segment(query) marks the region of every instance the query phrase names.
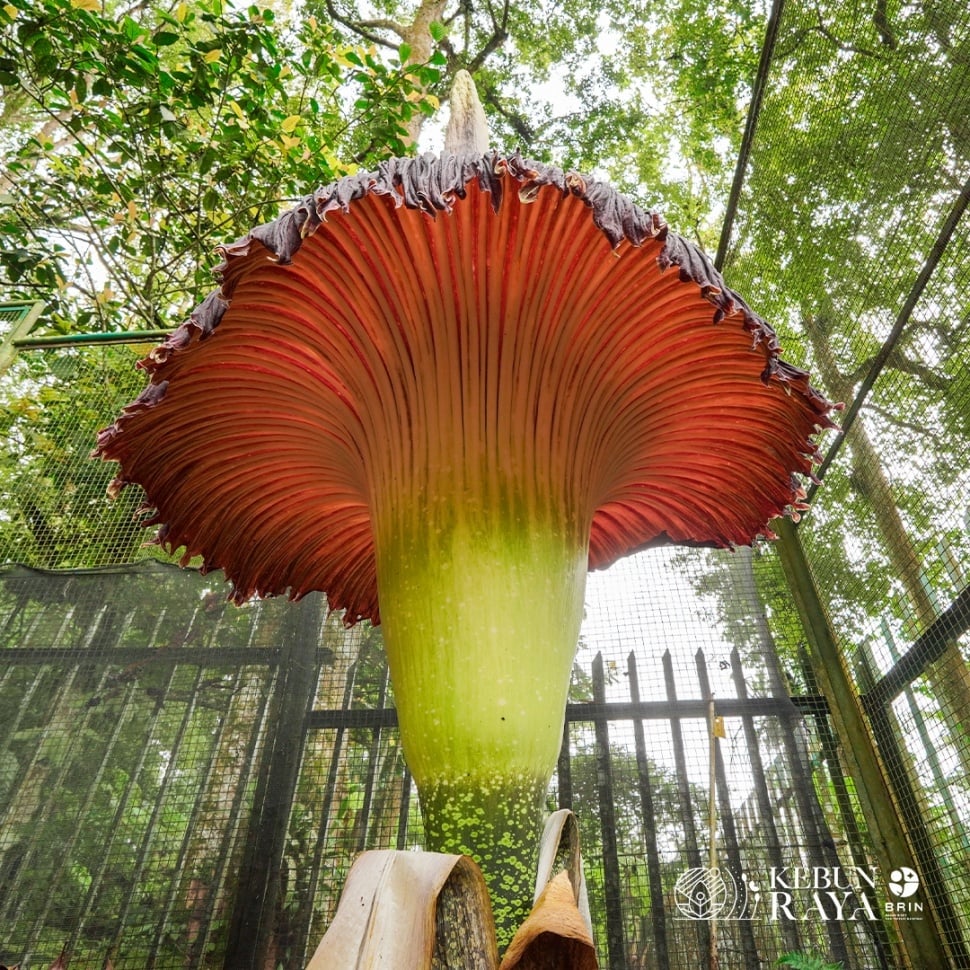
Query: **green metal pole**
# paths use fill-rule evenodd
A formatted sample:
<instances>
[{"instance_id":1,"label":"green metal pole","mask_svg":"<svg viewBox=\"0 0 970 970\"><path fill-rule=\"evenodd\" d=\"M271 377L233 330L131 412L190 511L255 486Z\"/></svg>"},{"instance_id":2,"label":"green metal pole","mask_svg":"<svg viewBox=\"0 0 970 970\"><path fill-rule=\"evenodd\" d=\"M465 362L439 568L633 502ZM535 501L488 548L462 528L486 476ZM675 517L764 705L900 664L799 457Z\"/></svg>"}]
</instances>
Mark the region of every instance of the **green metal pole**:
<instances>
[{"instance_id":1,"label":"green metal pole","mask_svg":"<svg viewBox=\"0 0 970 970\"><path fill-rule=\"evenodd\" d=\"M174 330L154 329L152 330L115 331L26 337L13 340L13 345L16 349L41 348L56 348L95 344L122 344L151 342L157 343Z\"/></svg>"},{"instance_id":2,"label":"green metal pole","mask_svg":"<svg viewBox=\"0 0 970 970\"><path fill-rule=\"evenodd\" d=\"M16 358L20 341L35 325L46 306L45 301L0 302L0 321L11 321L11 327L0 339L0 376L8 369Z\"/></svg>"},{"instance_id":3,"label":"green metal pole","mask_svg":"<svg viewBox=\"0 0 970 970\"><path fill-rule=\"evenodd\" d=\"M775 545L808 640L812 662L821 689L828 703L847 766L854 779L873 837L873 846L879 866L884 873L903 866L919 869L907 838L907 833L897 814L891 788L881 769L879 757L866 721L858 695L849 677L803 548L793 524L787 519L772 523L780 539ZM908 966L948 968L951 963L942 939L931 920L901 920L896 923Z\"/></svg>"}]
</instances>

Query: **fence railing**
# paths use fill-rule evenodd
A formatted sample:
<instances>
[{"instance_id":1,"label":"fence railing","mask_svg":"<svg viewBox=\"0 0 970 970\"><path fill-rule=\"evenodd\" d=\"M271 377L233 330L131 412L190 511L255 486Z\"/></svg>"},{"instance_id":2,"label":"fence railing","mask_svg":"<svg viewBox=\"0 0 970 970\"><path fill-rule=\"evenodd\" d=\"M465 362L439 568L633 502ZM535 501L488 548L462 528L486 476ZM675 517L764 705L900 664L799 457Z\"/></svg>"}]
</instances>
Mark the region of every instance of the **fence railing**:
<instances>
[{"instance_id":1,"label":"fence railing","mask_svg":"<svg viewBox=\"0 0 970 970\"><path fill-rule=\"evenodd\" d=\"M419 845L421 819L401 754L379 638L373 629L342 630L315 596L297 605L272 602L228 610L210 579L156 564L131 569L49 574L7 568L0 582L0 764L4 769L0 791L0 962L45 967L65 945L76 965L126 967L302 967L324 931L352 857L366 848ZM750 673L735 650L728 661L735 693L713 697L726 734L715 743L715 831L711 832L709 769L710 661L698 650L693 688L674 675L670 653L649 658L643 650L620 658L595 656L589 669L577 672L549 807L573 807L580 821L601 965L615 970L709 965L712 926L723 967L766 967L790 949L827 952L850 968L893 967L893 928L882 920L884 880L856 881L849 892L865 918L841 919L816 909L811 888L791 889L790 873L850 873L872 869L865 838L834 752L825 703L819 696L749 696ZM711 835L719 846L718 877L734 896L710 898L708 911L692 911L684 875L710 868ZM644 700L639 682L659 664L665 697Z\"/></svg>"}]
</instances>

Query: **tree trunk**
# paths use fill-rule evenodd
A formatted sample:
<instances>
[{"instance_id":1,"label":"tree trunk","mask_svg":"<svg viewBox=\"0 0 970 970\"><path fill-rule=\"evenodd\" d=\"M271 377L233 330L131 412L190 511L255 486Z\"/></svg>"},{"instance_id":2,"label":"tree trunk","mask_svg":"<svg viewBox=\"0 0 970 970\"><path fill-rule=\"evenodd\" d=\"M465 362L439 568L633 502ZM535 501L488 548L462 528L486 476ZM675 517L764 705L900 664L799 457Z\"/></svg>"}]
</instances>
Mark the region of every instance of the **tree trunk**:
<instances>
[{"instance_id":1,"label":"tree trunk","mask_svg":"<svg viewBox=\"0 0 970 970\"><path fill-rule=\"evenodd\" d=\"M430 59L433 53L434 44L430 29L432 23L439 22L443 19L446 4L445 0L423 0L417 10L411 23L403 27L402 33L404 40L411 48L411 60L416 63L425 63ZM412 147L416 145L426 116L420 111L415 111L407 125L407 143Z\"/></svg>"}]
</instances>

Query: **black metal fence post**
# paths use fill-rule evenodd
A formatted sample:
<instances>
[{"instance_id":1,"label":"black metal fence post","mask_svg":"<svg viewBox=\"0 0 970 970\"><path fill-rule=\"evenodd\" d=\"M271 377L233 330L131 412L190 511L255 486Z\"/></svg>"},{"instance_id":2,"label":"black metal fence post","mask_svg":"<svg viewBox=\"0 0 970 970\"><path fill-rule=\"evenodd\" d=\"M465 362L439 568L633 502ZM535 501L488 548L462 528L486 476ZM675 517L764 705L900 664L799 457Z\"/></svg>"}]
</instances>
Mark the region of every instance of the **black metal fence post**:
<instances>
[{"instance_id":1,"label":"black metal fence post","mask_svg":"<svg viewBox=\"0 0 970 970\"><path fill-rule=\"evenodd\" d=\"M670 966L666 928L666 922L660 861L656 835L656 821L649 765L642 719L634 719L634 736L638 775L638 784L648 865L651 919L653 930L657 970L669 970ZM639 704L640 696L635 654L631 651L628 657L628 675L631 701Z\"/></svg>"},{"instance_id":2,"label":"black metal fence post","mask_svg":"<svg viewBox=\"0 0 970 970\"><path fill-rule=\"evenodd\" d=\"M772 808L758 734L752 715L743 715L742 722L748 754L752 769L754 787L760 820L764 830L767 853L771 865L780 871L784 866L780 842ZM732 677L738 698L744 702L748 699L748 692L739 652L735 647L730 654ZM788 948L794 951L802 948L797 922L784 919L781 923L781 930Z\"/></svg>"},{"instance_id":3,"label":"black metal fence post","mask_svg":"<svg viewBox=\"0 0 970 970\"><path fill-rule=\"evenodd\" d=\"M718 807L725 850L728 857L728 867L737 884L741 885L743 870L734 816L723 757L719 746L715 746L715 771ZM750 920L737 920L746 967L757 967L761 965L756 942ZM701 694L705 697L712 697L705 656L699 648L695 656L695 662Z\"/></svg>"},{"instance_id":4,"label":"black metal fence post","mask_svg":"<svg viewBox=\"0 0 970 970\"><path fill-rule=\"evenodd\" d=\"M689 867L695 869L704 868L698 844L694 813L694 807L692 803L684 740L679 716L671 716L670 721L681 817L684 825L685 851ZM692 920L698 941L698 965L712 970L710 958L710 932L707 922L703 920ZM667 700L673 704L677 701L676 683L670 651L666 650L662 657Z\"/></svg>"},{"instance_id":5,"label":"black metal fence post","mask_svg":"<svg viewBox=\"0 0 970 970\"><path fill-rule=\"evenodd\" d=\"M235 903L229 925L229 936L224 962L224 970L263 970L275 933L281 866L290 814L306 737L306 720L313 700L319 673L317 650L322 618L319 598L313 597L289 606L283 629L285 639L274 700L276 732L265 740L245 851L236 888Z\"/></svg>"},{"instance_id":6,"label":"black metal fence post","mask_svg":"<svg viewBox=\"0 0 970 970\"><path fill-rule=\"evenodd\" d=\"M597 781L603 860L605 905L607 920L607 946L611 970L625 970L625 950L621 898L621 883L617 850L615 809L609 736L609 724L605 707L605 679L602 655L597 653L592 669L593 701L601 710L594 722L596 746Z\"/></svg>"}]
</instances>

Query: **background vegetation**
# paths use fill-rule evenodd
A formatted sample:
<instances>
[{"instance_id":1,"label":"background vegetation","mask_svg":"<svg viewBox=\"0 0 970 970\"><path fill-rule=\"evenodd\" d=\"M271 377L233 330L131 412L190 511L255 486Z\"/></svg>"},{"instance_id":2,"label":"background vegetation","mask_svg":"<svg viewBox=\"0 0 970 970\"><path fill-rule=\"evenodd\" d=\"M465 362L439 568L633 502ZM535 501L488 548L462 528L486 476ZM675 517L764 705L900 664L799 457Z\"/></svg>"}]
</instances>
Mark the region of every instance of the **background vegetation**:
<instances>
[{"instance_id":1,"label":"background vegetation","mask_svg":"<svg viewBox=\"0 0 970 970\"><path fill-rule=\"evenodd\" d=\"M0 6L0 300L43 299L48 306L35 335L152 330L176 326L211 288L217 248L318 185L391 154L437 148L450 77L461 66L474 70L498 146L609 178L717 256L731 285L781 332L787 358L809 367L827 395L853 404L846 434L822 443L833 454L809 515L798 528L838 657L820 661L774 550L764 547L726 557L689 552L651 562L649 584L664 591L665 624L629 647L650 655L680 637L687 668L698 637L712 658L739 650L750 691L765 696L816 692L815 677L842 677L857 696L920 644L940 645L888 707L899 757L882 755L885 805L922 828L909 839L938 869L937 888L954 906L933 923L958 966L970 933L968 809L970 679L967 672L970 451L970 248L964 214L970 195L970 13L952 0L918 4L835 0L768 6L744 0L517 4L495 0L378 0L366 6L334 0L246 8L218 3L11 0ZM95 432L141 384L130 347L22 352L0 384L0 558L48 568L106 566L146 555L128 504L106 508L102 496L112 469L86 460ZM40 813L50 765L72 764L54 728L79 722L103 740L116 724L90 698L151 703L165 684L137 676L106 691L82 679L73 686L4 669L4 711L17 713L20 734L0 740L0 791L15 792L26 825ZM207 769L187 765L169 777L173 739L143 749L126 734L115 742L125 768L99 777L95 795L81 794L86 772L63 768L61 832L70 841L78 814L98 808L98 821L73 838L79 850L110 838L105 805L145 815ZM800 741L822 809L845 857L855 824L864 843L875 809L854 771L862 743L819 735ZM290 828L287 859L333 858L336 850L315 833L323 768L305 773ZM63 902L41 903L64 916L93 897L99 871L79 862L62 875ZM222 726L252 715L252 694L221 712L202 703L192 733L220 744ZM6 601L4 649L18 650L37 611L16 589ZM283 895L298 925L315 892L306 868L292 861ZM576 736L577 804L592 805L596 766L587 735ZM333 810L360 826L365 788L346 773L335 790ZM119 621L111 642L128 648L155 635ZM657 823L670 845L682 815L662 807ZM767 751L784 752L788 733L777 725L763 730ZM317 706L341 706L345 684L336 674ZM658 790L670 794L672 776L656 740ZM389 747L373 754L389 777L401 766ZM71 619L62 629L81 644L89 627ZM206 681L212 697L225 698L221 670ZM337 741L330 734L313 764L326 765ZM644 916L649 890L632 878L639 912ZM632 820L620 833L630 845L645 836ZM165 825L193 812L174 799ZM145 912L158 912L158 891L148 882ZM324 867L311 879L339 885L340 874ZM632 780L616 803L635 811ZM216 940L196 936L192 959ZM380 682L361 703L378 706ZM139 861L129 845L123 869ZM31 899L46 891L37 875Z\"/></svg>"}]
</instances>

